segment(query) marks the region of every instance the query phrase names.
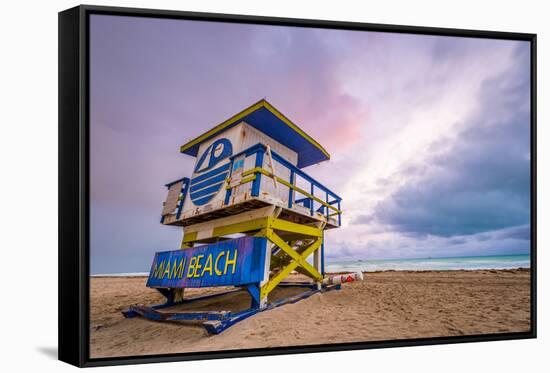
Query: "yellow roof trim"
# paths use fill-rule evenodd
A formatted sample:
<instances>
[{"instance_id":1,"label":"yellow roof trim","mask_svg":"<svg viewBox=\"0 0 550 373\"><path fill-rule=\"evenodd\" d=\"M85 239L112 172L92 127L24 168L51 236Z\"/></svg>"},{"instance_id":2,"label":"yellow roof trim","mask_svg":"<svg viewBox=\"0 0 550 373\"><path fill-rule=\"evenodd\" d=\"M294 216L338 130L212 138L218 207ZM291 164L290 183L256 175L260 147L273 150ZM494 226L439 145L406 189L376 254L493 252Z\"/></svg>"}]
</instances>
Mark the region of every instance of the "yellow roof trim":
<instances>
[{"instance_id":1,"label":"yellow roof trim","mask_svg":"<svg viewBox=\"0 0 550 373\"><path fill-rule=\"evenodd\" d=\"M263 106L262 100L251 106L228 119L200 136L192 140L185 144L180 147L180 152L183 152L188 149L199 143L204 141L227 127L240 119L245 117Z\"/></svg>"},{"instance_id":2,"label":"yellow roof trim","mask_svg":"<svg viewBox=\"0 0 550 373\"><path fill-rule=\"evenodd\" d=\"M204 141L225 129L227 127L242 119L260 108L264 107L276 116L288 126L300 134L304 138L320 150L325 155L330 159L330 154L316 141L286 117L267 101L263 99L235 115L196 138L181 146L180 148L180 152L184 152L188 149Z\"/></svg>"}]
</instances>

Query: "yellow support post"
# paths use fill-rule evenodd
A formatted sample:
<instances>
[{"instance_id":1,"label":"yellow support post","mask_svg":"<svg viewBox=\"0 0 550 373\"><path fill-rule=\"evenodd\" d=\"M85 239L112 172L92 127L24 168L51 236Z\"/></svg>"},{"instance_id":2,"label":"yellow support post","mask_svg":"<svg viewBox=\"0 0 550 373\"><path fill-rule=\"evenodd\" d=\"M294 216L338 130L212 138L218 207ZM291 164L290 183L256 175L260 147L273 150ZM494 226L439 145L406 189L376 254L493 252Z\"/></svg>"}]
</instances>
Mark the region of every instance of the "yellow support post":
<instances>
[{"instance_id":1,"label":"yellow support post","mask_svg":"<svg viewBox=\"0 0 550 373\"><path fill-rule=\"evenodd\" d=\"M180 248L183 249L189 248L193 247L193 244L195 240L196 242L197 232L184 232L184 236L182 240L182 242Z\"/></svg>"},{"instance_id":2,"label":"yellow support post","mask_svg":"<svg viewBox=\"0 0 550 373\"><path fill-rule=\"evenodd\" d=\"M322 282L323 277L312 265L308 263L306 259L309 255L309 250L317 243L320 245L322 241L322 239L317 240L300 255L291 247L276 234L268 231L267 234L267 238L276 245L280 248L297 263L304 269L309 273L311 278ZM308 254L307 256L302 256L307 252ZM312 249L310 253L311 253L316 249Z\"/></svg>"},{"instance_id":3,"label":"yellow support post","mask_svg":"<svg viewBox=\"0 0 550 373\"><path fill-rule=\"evenodd\" d=\"M300 224L277 218L273 216L267 216L246 221L220 226L214 226L208 234L204 235L203 230L195 231L186 231L182 240L181 249L193 247L195 243L236 233L249 233L259 237L265 237L273 244L280 248L281 251L278 256L272 256L276 263L281 263L284 267L270 278L261 286L260 293L260 299L265 300L271 291L294 270L299 269L300 272L318 282L322 281L323 277L316 268L307 262L307 258L314 253L320 248L323 241L323 229L320 227L316 227ZM292 243L297 238L293 238L289 245L279 234L290 233L292 237L299 236L298 241L307 240L314 240L301 253L297 251L292 247Z\"/></svg>"},{"instance_id":4,"label":"yellow support post","mask_svg":"<svg viewBox=\"0 0 550 373\"><path fill-rule=\"evenodd\" d=\"M313 253L320 248L323 240L322 237L318 237L311 245L300 254L295 251L275 233L271 230L266 230L266 237L292 258L291 262L265 284L262 287L260 293L260 298L263 299L285 278L295 269L299 266L305 270L311 278L318 281L322 281L323 277L315 268L308 263L306 259Z\"/></svg>"}]
</instances>

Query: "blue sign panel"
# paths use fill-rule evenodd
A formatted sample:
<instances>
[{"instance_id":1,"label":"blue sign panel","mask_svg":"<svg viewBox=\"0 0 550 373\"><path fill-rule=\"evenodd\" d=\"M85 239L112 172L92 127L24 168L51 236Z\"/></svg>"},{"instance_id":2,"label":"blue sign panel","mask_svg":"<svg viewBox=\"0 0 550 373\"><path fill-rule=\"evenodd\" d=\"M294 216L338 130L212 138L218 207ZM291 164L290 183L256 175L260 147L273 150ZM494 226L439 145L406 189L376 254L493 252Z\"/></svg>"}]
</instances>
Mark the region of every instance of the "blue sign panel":
<instances>
[{"instance_id":1,"label":"blue sign panel","mask_svg":"<svg viewBox=\"0 0 550 373\"><path fill-rule=\"evenodd\" d=\"M222 187L229 173L230 163L215 168L220 162L232 155L232 144L228 139L222 138L217 140L205 150L198 160L194 172L199 174L191 180L190 197L193 203L198 206L208 203L219 191Z\"/></svg>"},{"instance_id":2,"label":"blue sign panel","mask_svg":"<svg viewBox=\"0 0 550 373\"><path fill-rule=\"evenodd\" d=\"M264 276L267 241L264 237L242 237L239 238L188 249L160 252L156 253L147 282L147 287L162 288L210 287L219 286L238 286L261 282Z\"/></svg>"}]
</instances>

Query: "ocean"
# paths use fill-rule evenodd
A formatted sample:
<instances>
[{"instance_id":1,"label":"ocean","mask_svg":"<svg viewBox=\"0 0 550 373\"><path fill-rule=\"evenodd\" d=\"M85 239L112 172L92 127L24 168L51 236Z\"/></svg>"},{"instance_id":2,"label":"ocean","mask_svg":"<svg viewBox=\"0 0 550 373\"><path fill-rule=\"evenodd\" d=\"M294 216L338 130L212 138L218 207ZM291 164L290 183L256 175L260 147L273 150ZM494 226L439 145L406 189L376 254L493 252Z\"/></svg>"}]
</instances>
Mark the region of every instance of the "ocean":
<instances>
[{"instance_id":1,"label":"ocean","mask_svg":"<svg viewBox=\"0 0 550 373\"><path fill-rule=\"evenodd\" d=\"M388 270L451 270L502 269L530 268L530 255L507 255L505 256L480 256L458 257L436 258L396 259L370 260L357 260L339 261L328 259L325 260L325 272L352 272L359 271L368 272ZM148 276L150 272L132 272L128 273L100 274L92 274L93 277L113 277L126 276L130 277L137 276Z\"/></svg>"},{"instance_id":2,"label":"ocean","mask_svg":"<svg viewBox=\"0 0 550 373\"><path fill-rule=\"evenodd\" d=\"M457 257L435 258L397 259L368 260L335 261L328 259L325 260L325 272L349 272L358 271L369 272L387 270L452 270L503 269L530 268L530 255L506 255L504 256L479 256Z\"/></svg>"}]
</instances>

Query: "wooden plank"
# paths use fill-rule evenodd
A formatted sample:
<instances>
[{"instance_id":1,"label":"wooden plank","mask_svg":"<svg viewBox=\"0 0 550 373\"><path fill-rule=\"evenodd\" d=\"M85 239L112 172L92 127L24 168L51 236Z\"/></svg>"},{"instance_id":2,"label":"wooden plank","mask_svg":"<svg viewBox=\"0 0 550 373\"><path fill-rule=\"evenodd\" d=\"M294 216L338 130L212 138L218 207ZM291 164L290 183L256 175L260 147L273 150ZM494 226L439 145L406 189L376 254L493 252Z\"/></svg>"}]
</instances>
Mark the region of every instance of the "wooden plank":
<instances>
[{"instance_id":1,"label":"wooden plank","mask_svg":"<svg viewBox=\"0 0 550 373\"><path fill-rule=\"evenodd\" d=\"M263 237L257 237L249 236L183 250L168 251L156 253L147 283L147 287L160 288L176 288L222 286L240 286L250 283L258 283L264 279L263 271L259 271L257 267L265 268L265 253L256 248L267 245L267 239Z\"/></svg>"},{"instance_id":2,"label":"wooden plank","mask_svg":"<svg viewBox=\"0 0 550 373\"><path fill-rule=\"evenodd\" d=\"M272 216L275 210L275 206L271 205L272 206L267 206L248 211L241 212L237 215L228 216L204 222L186 226L185 229L186 235L190 232L195 232L213 230L214 228L232 225L233 224L255 220L259 218Z\"/></svg>"},{"instance_id":3,"label":"wooden plank","mask_svg":"<svg viewBox=\"0 0 550 373\"><path fill-rule=\"evenodd\" d=\"M268 226L268 218L260 218L254 220L237 223L226 226L218 227L213 230L213 237L216 237L238 233L243 233L262 229Z\"/></svg>"},{"instance_id":4,"label":"wooden plank","mask_svg":"<svg viewBox=\"0 0 550 373\"><path fill-rule=\"evenodd\" d=\"M177 206L179 201L179 197L183 186L183 181L179 181L171 185L168 190L168 194L162 210L162 216L170 214L175 210Z\"/></svg>"}]
</instances>

